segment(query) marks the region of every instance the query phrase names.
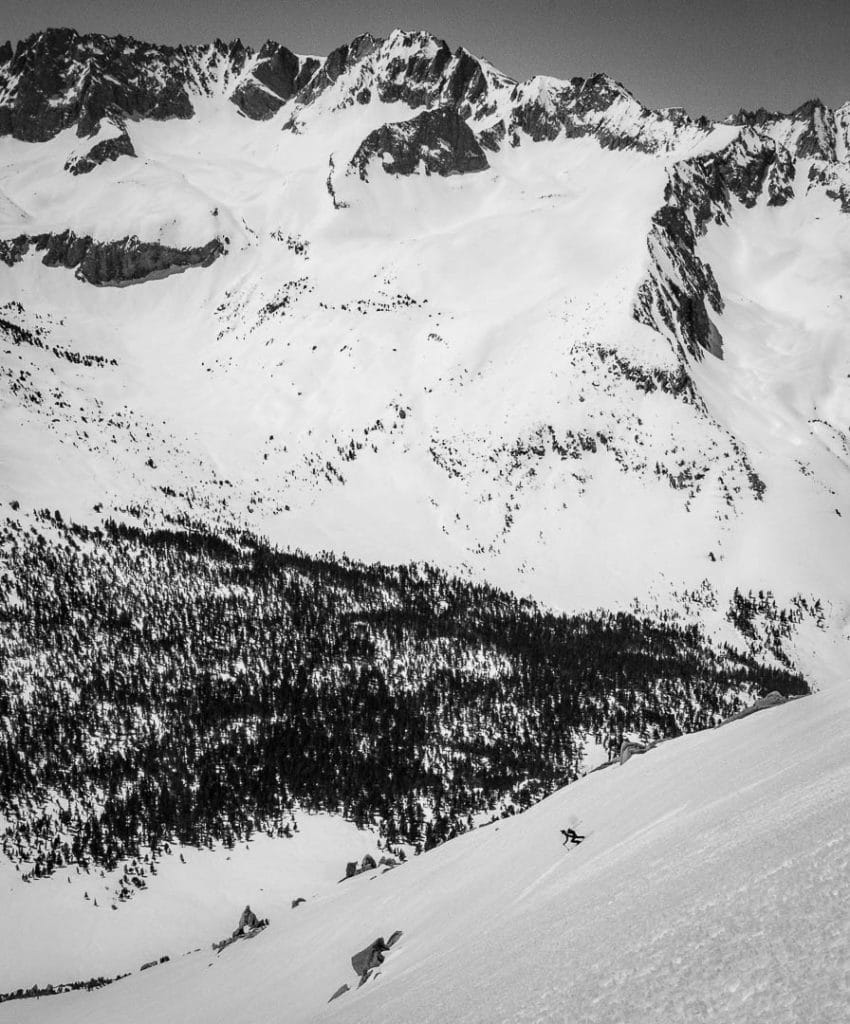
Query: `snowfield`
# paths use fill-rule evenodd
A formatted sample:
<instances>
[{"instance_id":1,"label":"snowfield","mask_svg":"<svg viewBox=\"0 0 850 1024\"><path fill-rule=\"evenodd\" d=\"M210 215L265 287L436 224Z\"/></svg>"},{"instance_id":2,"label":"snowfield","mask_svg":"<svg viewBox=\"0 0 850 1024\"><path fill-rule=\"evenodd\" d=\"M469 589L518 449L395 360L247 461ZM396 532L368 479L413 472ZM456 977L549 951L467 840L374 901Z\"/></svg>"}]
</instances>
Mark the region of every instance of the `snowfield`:
<instances>
[{"instance_id":1,"label":"snowfield","mask_svg":"<svg viewBox=\"0 0 850 1024\"><path fill-rule=\"evenodd\" d=\"M845 1024L850 996L850 811L846 797L850 780L847 740L850 726L846 644L816 669L825 687L813 695L710 731L677 739L619 765L591 774L521 814L467 834L384 874L373 871L338 885L328 885L296 909L272 893L253 909L271 918L270 928L215 955L208 947L100 990L0 1005L0 1021L75 1024L195 1022L206 1024L299 1024L303 1022L524 1022L741 1022ZM404 932L377 973L360 990L349 959L356 951L398 929ZM588 835L583 844L565 851L558 830L571 826ZM210 939L233 927L233 900ZM353 989L328 1005L331 994L345 982Z\"/></svg>"}]
</instances>

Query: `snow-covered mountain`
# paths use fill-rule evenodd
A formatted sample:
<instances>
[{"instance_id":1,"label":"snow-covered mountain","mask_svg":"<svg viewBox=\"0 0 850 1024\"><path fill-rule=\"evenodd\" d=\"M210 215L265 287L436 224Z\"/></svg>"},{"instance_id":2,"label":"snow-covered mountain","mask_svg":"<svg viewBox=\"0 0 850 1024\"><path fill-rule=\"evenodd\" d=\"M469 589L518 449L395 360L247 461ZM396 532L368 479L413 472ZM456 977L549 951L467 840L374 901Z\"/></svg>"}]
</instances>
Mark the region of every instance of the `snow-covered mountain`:
<instances>
[{"instance_id":1,"label":"snow-covered mountain","mask_svg":"<svg viewBox=\"0 0 850 1024\"><path fill-rule=\"evenodd\" d=\"M4 354L2 477L10 500L92 516L92 509L245 524L285 545L389 561L421 559L470 570L565 608L625 606L637 597L667 604L706 581L724 599L736 587L821 596L841 615L846 596L848 395L847 295L850 105L833 112L815 101L786 116L743 112L721 124L645 107L608 76L515 83L483 61L421 32L362 37L318 61L269 42L257 54L239 44L173 48L63 31L44 32L3 53L0 65L0 221Z\"/></svg>"},{"instance_id":2,"label":"snow-covered mountain","mask_svg":"<svg viewBox=\"0 0 850 1024\"><path fill-rule=\"evenodd\" d=\"M406 933L385 972L421 937L409 995L358 992L327 1011L350 1020L438 1020L454 1005L469 1019L564 1019L565 1003L591 1020L695 1019L764 992L761 982L715 995L664 1017L657 1009L674 978L628 1013L608 985L594 1010L576 986L535 987L542 1004L486 990L500 948L526 977L552 976L560 916L540 910L567 898L591 988L608 945L627 929L623 981L637 977L648 932L608 902L605 930L591 937L600 888L624 894L647 867L665 917L654 946L659 962L675 945L669 851L712 859L692 827L720 835L728 803L737 822L753 808L734 799L734 757L770 799L737 838L721 840L714 873L687 889L707 915L705 949L714 950L726 909L708 891L736 857L757 847L765 878L789 867L760 840L780 823L780 784L768 769L773 736L799 770L799 805L819 837L814 868L837 900L846 899L833 853L844 818L827 820L846 701L838 684L850 634L850 110L808 101L790 114L743 110L720 123L645 106L608 75L514 82L486 61L420 31L359 37L323 58L295 54L279 43L172 47L53 29L0 49L0 662L0 751L36 750L32 766L3 761L15 794L2 885L15 914L32 922L28 938L3 954L0 990L129 970L158 953L206 942L216 913L232 915L253 870L252 902L274 893L271 930L223 952L207 1003L183 1004L207 970L204 954L98 995L102 1019L114 1019L133 985L156 1020L151 991L169 977L160 1016L206 1019L265 1019L280 991L250 979L285 961L292 1021L317 1019L359 929ZM337 818L314 817L295 841L256 836L245 856L217 847L200 873L175 870L178 841L155 881L124 856L145 829L156 769L195 791L231 757L233 792L252 794L264 760L245 755L243 722L280 698L250 687L280 670L276 636L297 637L285 654L326 700L349 677L370 697L369 667L430 727L420 768L487 804L531 782L530 760L482 755L480 739L527 751L558 750L560 778L572 778L627 734L647 738L704 727L762 690L770 669L794 693L798 671L819 694L715 735L665 745L647 792L616 781L646 761L590 777L504 825L474 832L376 881L359 878L330 895L334 869L376 842ZM569 643L611 623L618 659L567 736L549 686L586 670ZM570 812L600 840L570 853L581 877L564 881L550 833ZM183 697L202 673L230 702L221 723ZM112 851L88 822L116 820L121 799L137 816ZM283 904L301 894L320 899L291 932L276 932ZM317 797L310 806L387 819L366 800ZM0 1020L47 1019L44 1001L0 1006ZM481 580L575 616L550 620L537 604L475 589ZM48 1003L59 1020L91 1012L82 994ZM478 928L490 935L473 965L458 937ZM133 876L151 892L105 911ZM169 806L162 820L190 836L199 822ZM151 700L166 691L172 703L137 728ZM369 731L351 737L350 751L372 758ZM410 793L411 777L396 764L392 795ZM180 711L204 723L186 746ZM439 819L439 788L415 799ZM753 883L753 920L773 889ZM321 763L321 714L306 750ZM831 987L815 1020L835 1023ZM98 727L66 729L72 709ZM412 561L438 568L397 572L384 566ZM60 905L67 930L55 929L49 906ZM280 564L273 548L306 552Z\"/></svg>"}]
</instances>

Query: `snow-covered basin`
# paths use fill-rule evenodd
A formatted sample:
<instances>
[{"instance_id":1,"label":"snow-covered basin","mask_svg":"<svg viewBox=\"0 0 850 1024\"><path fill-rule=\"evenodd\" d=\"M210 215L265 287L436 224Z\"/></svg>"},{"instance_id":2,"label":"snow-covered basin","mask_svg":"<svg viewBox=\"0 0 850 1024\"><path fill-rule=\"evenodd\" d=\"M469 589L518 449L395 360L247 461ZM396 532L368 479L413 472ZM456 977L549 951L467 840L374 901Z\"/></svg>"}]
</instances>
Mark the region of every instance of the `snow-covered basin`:
<instances>
[{"instance_id":1,"label":"snow-covered basin","mask_svg":"<svg viewBox=\"0 0 850 1024\"><path fill-rule=\"evenodd\" d=\"M270 903L271 927L254 939L234 944L218 956L206 949L101 990L0 1006L0 1021L123 1024L167 1022L282 1024L324 1020L397 1024L433 1022L697 1022L846 1024L850 1002L850 690L844 671L847 648L836 656L835 681L819 692L723 727L663 744L646 755L588 776L523 814L468 834L383 875L374 871L328 889L296 910ZM329 1005L327 999L343 982L356 983L349 957L376 937L400 929L404 932L377 976ZM559 829L570 824L588 834L583 846L563 849Z\"/></svg>"}]
</instances>

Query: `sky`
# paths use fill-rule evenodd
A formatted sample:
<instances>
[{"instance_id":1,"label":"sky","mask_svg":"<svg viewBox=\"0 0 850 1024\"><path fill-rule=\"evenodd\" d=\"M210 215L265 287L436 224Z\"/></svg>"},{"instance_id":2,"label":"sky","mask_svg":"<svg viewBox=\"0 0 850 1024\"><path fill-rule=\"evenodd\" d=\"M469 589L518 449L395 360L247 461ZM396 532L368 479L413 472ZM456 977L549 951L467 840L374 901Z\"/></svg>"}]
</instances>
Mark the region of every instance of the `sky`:
<instances>
[{"instance_id":1,"label":"sky","mask_svg":"<svg viewBox=\"0 0 850 1024\"><path fill-rule=\"evenodd\" d=\"M270 37L298 52L321 55L364 31L384 36L394 27L421 28L490 60L504 72L520 80L542 73L564 78L604 71L623 82L640 100L651 106L682 106L695 115L722 116L743 107L788 110L815 96L834 106L850 100L850 65L845 52L850 33L850 4L845 0L518 0L357 0L181 0L180 4L145 0L4 0L0 34L15 41L45 27L68 26L84 31L128 34L153 42L205 42L217 37L258 45Z\"/></svg>"}]
</instances>

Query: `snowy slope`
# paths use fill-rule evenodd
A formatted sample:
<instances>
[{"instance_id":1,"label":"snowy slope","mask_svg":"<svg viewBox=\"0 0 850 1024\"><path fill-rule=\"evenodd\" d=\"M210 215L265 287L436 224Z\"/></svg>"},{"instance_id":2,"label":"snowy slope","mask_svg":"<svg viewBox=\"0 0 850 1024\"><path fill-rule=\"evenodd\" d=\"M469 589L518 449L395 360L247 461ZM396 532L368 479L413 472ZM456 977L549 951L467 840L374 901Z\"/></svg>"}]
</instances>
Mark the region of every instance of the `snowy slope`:
<instances>
[{"instance_id":1,"label":"snowy slope","mask_svg":"<svg viewBox=\"0 0 850 1024\"><path fill-rule=\"evenodd\" d=\"M148 877L148 890L125 904L114 897L124 867L102 875L100 869L79 873L73 867L33 884L24 882L9 860L0 859L0 897L7 919L26 922L26 927L0 944L0 991L137 971L141 964L164 955L174 958L229 936L247 902L262 916L268 916L267 906L288 907L293 899L313 897L336 883L344 874L345 864L369 853L379 858L374 835L332 815L299 815L299 830L291 839L277 840L261 834L230 849L183 848L174 843L171 854L161 860L156 877Z\"/></svg>"},{"instance_id":2,"label":"snowy slope","mask_svg":"<svg viewBox=\"0 0 850 1024\"><path fill-rule=\"evenodd\" d=\"M850 820L845 796L850 779L845 740L850 725L845 646L819 662L823 691L715 730L671 741L644 755L584 778L523 814L468 834L386 874L368 874L330 888L296 910L269 900L269 929L216 955L206 949L99 991L0 1005L0 1021L166 1022L379 1021L622 1021L770 1021L839 1024L846 1019L850 908L847 861ZM349 958L378 936L404 931L376 977L327 1006L328 997L344 982L357 983ZM567 852L560 845L559 829L570 825L588 834L584 844Z\"/></svg>"}]
</instances>

